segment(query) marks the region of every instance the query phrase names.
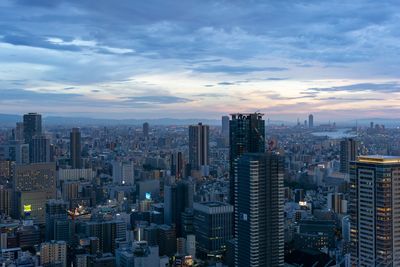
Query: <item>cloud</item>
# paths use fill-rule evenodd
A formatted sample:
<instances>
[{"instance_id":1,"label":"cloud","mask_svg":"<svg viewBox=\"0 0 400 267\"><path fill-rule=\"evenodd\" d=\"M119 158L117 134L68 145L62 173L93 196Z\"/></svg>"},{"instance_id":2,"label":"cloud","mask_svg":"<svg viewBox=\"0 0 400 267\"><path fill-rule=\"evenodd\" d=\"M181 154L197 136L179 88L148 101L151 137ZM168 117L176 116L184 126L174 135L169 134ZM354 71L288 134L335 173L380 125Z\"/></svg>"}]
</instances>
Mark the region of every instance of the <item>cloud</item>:
<instances>
[{"instance_id":1,"label":"cloud","mask_svg":"<svg viewBox=\"0 0 400 267\"><path fill-rule=\"evenodd\" d=\"M147 96L141 96L125 98L123 99L125 103L140 103L159 104L170 104L183 103L187 103L193 101L193 100L186 98L164 95L151 95Z\"/></svg>"},{"instance_id":2,"label":"cloud","mask_svg":"<svg viewBox=\"0 0 400 267\"><path fill-rule=\"evenodd\" d=\"M51 1L5 0L0 2L0 89L1 100L16 97L10 88L38 89L51 87L54 92L48 99L65 98L65 103L57 102L61 113L75 101L74 108L83 110L92 105L103 106L107 104L125 109L133 104L157 112L171 112L172 107L161 109L162 105L169 103L193 103L192 99L176 96L211 95L218 86L243 85L229 87L233 91L238 90L244 97L257 86L273 87L277 94L268 96L277 102L294 99L313 100L311 106L318 106L318 102L337 101L351 101L349 97L341 96L341 92L386 93L400 92L397 82L400 73L399 60L400 33L398 25L400 10L398 1L391 0L381 1L367 0L346 2L335 0L326 2L305 0L293 1L242 1L208 0L168 1L158 0L133 2L129 0L121 0L111 3L107 0L98 0L94 6L90 1L68 0ZM21 97L39 108L43 105L37 94L28 89ZM168 92L138 90L138 86L150 88L155 86L168 87ZM208 108L205 100L192 106L197 110L206 112ZM92 99L105 93L111 94L110 100ZM333 93L331 99L316 97L323 92ZM241 108L241 96L236 102L229 106ZM363 102L374 101L375 96L366 95ZM225 99L221 98L218 103L221 107L226 106ZM328 80L337 80L337 84L321 82ZM344 80L348 81L349 86L341 86ZM141 80L147 80L148 84L139 84ZM187 85L184 93L181 82ZM309 89L304 92L304 82Z\"/></svg>"},{"instance_id":3,"label":"cloud","mask_svg":"<svg viewBox=\"0 0 400 267\"><path fill-rule=\"evenodd\" d=\"M307 89L310 91L319 92L340 92L344 91L353 92L365 92L363 91L380 92L393 93L400 92L400 84L396 82L388 82L386 83L360 83L342 86L338 86L323 88L311 88Z\"/></svg>"},{"instance_id":4,"label":"cloud","mask_svg":"<svg viewBox=\"0 0 400 267\"><path fill-rule=\"evenodd\" d=\"M190 69L196 72L207 73L217 73L238 74L244 74L256 72L278 72L288 70L287 68L279 67L261 67L243 66L239 66L219 65L207 65L205 66L201 66Z\"/></svg>"}]
</instances>

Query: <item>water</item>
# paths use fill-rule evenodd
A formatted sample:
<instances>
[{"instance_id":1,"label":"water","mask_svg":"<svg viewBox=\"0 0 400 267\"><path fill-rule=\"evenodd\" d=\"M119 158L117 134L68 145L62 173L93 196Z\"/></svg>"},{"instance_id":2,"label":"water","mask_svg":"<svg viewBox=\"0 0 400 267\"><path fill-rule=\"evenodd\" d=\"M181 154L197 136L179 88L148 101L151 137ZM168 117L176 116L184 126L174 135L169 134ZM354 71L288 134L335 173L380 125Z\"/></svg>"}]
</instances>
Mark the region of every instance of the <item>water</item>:
<instances>
[{"instance_id":1,"label":"water","mask_svg":"<svg viewBox=\"0 0 400 267\"><path fill-rule=\"evenodd\" d=\"M347 138L356 137L356 133L352 132L348 132L352 129L348 128L344 128L346 129L338 129L337 131L333 131L317 132L312 133L312 135L317 136L326 136L331 139L336 139Z\"/></svg>"}]
</instances>

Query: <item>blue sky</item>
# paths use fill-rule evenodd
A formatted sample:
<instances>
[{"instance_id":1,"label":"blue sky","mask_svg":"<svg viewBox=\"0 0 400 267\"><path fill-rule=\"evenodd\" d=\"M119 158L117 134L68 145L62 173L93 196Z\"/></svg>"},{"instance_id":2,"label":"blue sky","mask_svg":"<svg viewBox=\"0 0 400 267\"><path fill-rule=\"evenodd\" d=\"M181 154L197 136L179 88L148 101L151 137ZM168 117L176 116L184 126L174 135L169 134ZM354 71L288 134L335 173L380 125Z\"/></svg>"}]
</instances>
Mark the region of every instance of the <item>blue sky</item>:
<instances>
[{"instance_id":1,"label":"blue sky","mask_svg":"<svg viewBox=\"0 0 400 267\"><path fill-rule=\"evenodd\" d=\"M399 111L400 89L400 1L357 0L347 1L282 0L278 1L203 0L167 1L98 0L94 1L21 0L15 1L1 0L0 8L0 113L21 113L35 111L50 115L83 116L109 118L158 118L163 117L186 118L218 118L225 113L261 110L272 119L294 120L298 117L305 119L308 113L314 113L322 120L342 120L373 117L396 118Z\"/></svg>"}]
</instances>

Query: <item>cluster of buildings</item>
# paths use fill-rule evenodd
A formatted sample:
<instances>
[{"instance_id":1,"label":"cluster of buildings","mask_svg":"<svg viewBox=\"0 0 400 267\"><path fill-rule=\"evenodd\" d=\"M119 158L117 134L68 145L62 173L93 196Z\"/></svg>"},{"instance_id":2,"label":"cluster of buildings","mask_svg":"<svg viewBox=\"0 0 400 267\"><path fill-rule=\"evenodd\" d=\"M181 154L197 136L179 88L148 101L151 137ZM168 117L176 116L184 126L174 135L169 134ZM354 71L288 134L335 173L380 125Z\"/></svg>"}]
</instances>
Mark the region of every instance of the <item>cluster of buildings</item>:
<instances>
[{"instance_id":1,"label":"cluster of buildings","mask_svg":"<svg viewBox=\"0 0 400 267\"><path fill-rule=\"evenodd\" d=\"M289 126L266 123L261 113L223 115L221 127L199 124L188 126L150 126L148 122L141 126L88 126L80 128L68 128L64 126L43 126L42 115L28 112L12 129L5 127L0 130L0 263L4 266L91 266L95 267L146 266L335 266L398 266L400 244L400 209L397 190L400 185L400 158L393 155L400 150L399 131L381 126L357 127L334 137L338 130L335 124L315 125L312 114L304 124ZM383 154L392 156L361 156L368 154Z\"/></svg>"}]
</instances>

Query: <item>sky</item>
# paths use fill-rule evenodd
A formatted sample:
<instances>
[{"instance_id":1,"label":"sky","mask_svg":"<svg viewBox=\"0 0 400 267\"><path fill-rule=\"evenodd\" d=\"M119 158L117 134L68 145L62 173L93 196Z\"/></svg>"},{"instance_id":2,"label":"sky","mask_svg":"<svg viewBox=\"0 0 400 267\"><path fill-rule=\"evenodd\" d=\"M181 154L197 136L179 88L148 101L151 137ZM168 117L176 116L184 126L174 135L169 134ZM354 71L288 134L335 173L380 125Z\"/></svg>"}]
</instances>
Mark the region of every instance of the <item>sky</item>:
<instances>
[{"instance_id":1,"label":"sky","mask_svg":"<svg viewBox=\"0 0 400 267\"><path fill-rule=\"evenodd\" d=\"M0 113L17 114L34 111L48 115L81 116L97 118L204 118L215 119L230 113L259 111L272 120L305 120L310 112L315 114L315 121L342 121L366 118L397 118L400 110L400 1L353 0L349 1L299 0L225 0L150 0L144 1L122 0L113 1L107 0L0 0Z\"/></svg>"}]
</instances>

